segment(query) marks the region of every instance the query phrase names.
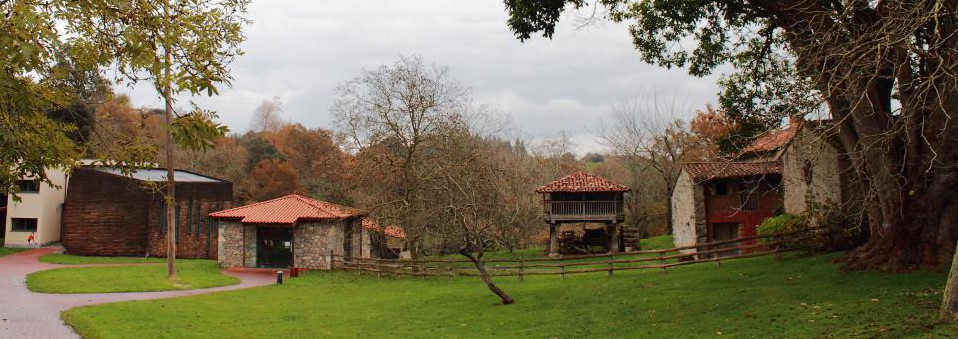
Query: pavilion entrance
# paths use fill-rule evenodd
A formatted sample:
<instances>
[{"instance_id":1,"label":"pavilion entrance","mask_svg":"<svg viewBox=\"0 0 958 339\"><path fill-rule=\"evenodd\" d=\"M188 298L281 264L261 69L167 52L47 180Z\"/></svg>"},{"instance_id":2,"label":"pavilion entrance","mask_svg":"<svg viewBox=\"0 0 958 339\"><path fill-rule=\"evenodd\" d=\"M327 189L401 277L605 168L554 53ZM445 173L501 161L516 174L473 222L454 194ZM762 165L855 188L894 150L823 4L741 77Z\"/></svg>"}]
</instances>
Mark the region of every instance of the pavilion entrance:
<instances>
[{"instance_id":1,"label":"pavilion entrance","mask_svg":"<svg viewBox=\"0 0 958 339\"><path fill-rule=\"evenodd\" d=\"M292 236L292 228L282 227L258 227L257 230L256 266L263 268L286 268L292 266L293 259Z\"/></svg>"}]
</instances>

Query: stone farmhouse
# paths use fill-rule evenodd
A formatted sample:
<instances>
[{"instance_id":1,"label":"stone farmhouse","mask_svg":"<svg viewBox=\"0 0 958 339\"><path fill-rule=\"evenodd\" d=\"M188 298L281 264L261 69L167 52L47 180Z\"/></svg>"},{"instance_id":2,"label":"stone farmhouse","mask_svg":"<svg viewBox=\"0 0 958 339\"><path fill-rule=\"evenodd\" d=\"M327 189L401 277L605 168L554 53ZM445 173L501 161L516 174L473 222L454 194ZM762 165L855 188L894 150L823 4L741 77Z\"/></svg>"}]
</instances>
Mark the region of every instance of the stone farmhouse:
<instances>
[{"instance_id":1,"label":"stone farmhouse","mask_svg":"<svg viewBox=\"0 0 958 339\"><path fill-rule=\"evenodd\" d=\"M364 223L367 213L354 208L317 200L294 194L275 199L212 213L208 216L219 222L218 261L223 268L275 268L331 269L344 257L374 258L383 256L388 250L387 238L404 239L405 235L402 229L391 226L382 227L371 219Z\"/></svg>"},{"instance_id":2,"label":"stone farmhouse","mask_svg":"<svg viewBox=\"0 0 958 339\"><path fill-rule=\"evenodd\" d=\"M182 170L174 170L176 203L168 207L164 201L166 169L138 169L128 176L116 169L104 167L81 167L74 170L69 182L63 212L62 244L67 254L106 256L166 256L166 232L174 232L177 245L177 258L195 258L216 259L218 234L215 221L204 217L208 213L230 207L233 199L233 186L230 182ZM167 225L165 216L168 208L175 208L175 225Z\"/></svg>"},{"instance_id":3,"label":"stone farmhouse","mask_svg":"<svg viewBox=\"0 0 958 339\"><path fill-rule=\"evenodd\" d=\"M844 205L849 198L849 162L829 132L830 121L807 121L793 117L786 128L763 134L741 152L735 161L725 161L685 164L675 186L671 201L673 212L673 232L677 246L687 246L755 235L756 227L766 218L778 212L801 214L814 204L836 203Z\"/></svg>"},{"instance_id":4,"label":"stone farmhouse","mask_svg":"<svg viewBox=\"0 0 958 339\"><path fill-rule=\"evenodd\" d=\"M782 168L779 162L734 162L690 163L684 165L676 183L671 202L673 211L673 232L675 245L679 247L756 235L756 227L766 218L773 216L775 208L782 204L781 184ZM694 248L684 252L695 252ZM725 252L730 255L735 253Z\"/></svg>"}]
</instances>

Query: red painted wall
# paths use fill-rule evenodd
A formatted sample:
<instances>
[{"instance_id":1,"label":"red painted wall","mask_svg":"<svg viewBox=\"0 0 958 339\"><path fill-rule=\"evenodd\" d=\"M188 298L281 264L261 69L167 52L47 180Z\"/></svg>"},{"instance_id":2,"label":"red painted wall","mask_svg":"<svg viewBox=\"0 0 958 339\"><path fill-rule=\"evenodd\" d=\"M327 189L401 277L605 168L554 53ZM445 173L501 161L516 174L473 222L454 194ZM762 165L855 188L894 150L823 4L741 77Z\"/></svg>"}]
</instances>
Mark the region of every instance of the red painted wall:
<instances>
[{"instance_id":1,"label":"red painted wall","mask_svg":"<svg viewBox=\"0 0 958 339\"><path fill-rule=\"evenodd\" d=\"M717 223L739 223L739 238L756 235L756 227L765 219L773 216L775 209L783 204L783 195L781 190L780 177L770 177L768 178L739 178L708 181L702 184L705 190L705 199L707 226L708 231L707 238L709 242L713 241L713 225ZM744 183L755 185L754 194L759 199L758 210L748 211L741 210L740 185ZM716 181L725 181L729 194L723 195L714 194Z\"/></svg>"}]
</instances>

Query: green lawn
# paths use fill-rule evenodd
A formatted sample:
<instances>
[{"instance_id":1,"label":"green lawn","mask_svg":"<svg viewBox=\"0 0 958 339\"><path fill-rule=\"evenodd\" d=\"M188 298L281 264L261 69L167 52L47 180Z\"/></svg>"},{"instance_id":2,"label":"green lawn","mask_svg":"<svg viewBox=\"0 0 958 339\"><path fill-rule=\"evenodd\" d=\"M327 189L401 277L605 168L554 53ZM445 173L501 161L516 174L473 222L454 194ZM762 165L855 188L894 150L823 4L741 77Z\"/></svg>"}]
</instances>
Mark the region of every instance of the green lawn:
<instances>
[{"instance_id":1,"label":"green lawn","mask_svg":"<svg viewBox=\"0 0 958 339\"><path fill-rule=\"evenodd\" d=\"M163 258L133 257L107 257L85 256L81 256L61 254L49 254L40 258L40 262L55 264L77 265L86 264L132 264L155 263L165 263L167 259Z\"/></svg>"},{"instance_id":2,"label":"green lawn","mask_svg":"<svg viewBox=\"0 0 958 339\"><path fill-rule=\"evenodd\" d=\"M14 248L0 247L0 257L11 254L21 252L27 250L24 248Z\"/></svg>"},{"instance_id":3,"label":"green lawn","mask_svg":"<svg viewBox=\"0 0 958 339\"><path fill-rule=\"evenodd\" d=\"M205 260L180 260L177 264L176 279L172 282L166 278L166 265L111 266L70 268L62 268L33 273L27 276L27 286L31 291L43 293L96 293L161 291L183 289L195 289L230 285L239 283L238 279L222 274L215 261Z\"/></svg>"},{"instance_id":4,"label":"green lawn","mask_svg":"<svg viewBox=\"0 0 958 339\"><path fill-rule=\"evenodd\" d=\"M380 278L348 272L311 272L286 284L183 298L119 303L79 308L65 312L62 317L86 338L123 338L135 333L137 338L214 338L349 337L408 337L431 338L513 337L678 338L727 336L748 338L869 337L944 337L958 332L958 326L929 327L940 301L945 274L924 272L908 274L841 272L833 261L839 254L787 259L780 261L766 257L723 262L721 268L711 264L677 267L664 274L656 270L617 272L612 279L603 273L566 276L533 276L520 283L513 277L495 279L518 302L503 307L477 278Z\"/></svg>"}]
</instances>

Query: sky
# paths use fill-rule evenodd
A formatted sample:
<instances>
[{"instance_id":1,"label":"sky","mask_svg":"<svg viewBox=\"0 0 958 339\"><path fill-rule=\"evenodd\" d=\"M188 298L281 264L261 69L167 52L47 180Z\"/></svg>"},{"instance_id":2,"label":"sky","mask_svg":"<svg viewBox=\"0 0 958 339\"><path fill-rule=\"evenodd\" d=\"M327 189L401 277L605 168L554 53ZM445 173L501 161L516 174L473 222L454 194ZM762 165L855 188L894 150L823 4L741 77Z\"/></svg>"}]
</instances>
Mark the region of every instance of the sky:
<instances>
[{"instance_id":1,"label":"sky","mask_svg":"<svg viewBox=\"0 0 958 339\"><path fill-rule=\"evenodd\" d=\"M248 131L253 112L262 101L278 97L284 106L283 118L310 127L334 128L329 110L337 86L357 76L363 70L394 62L401 55L418 55L426 62L449 67L454 78L471 89L474 100L509 114L513 126L511 132L534 143L565 132L571 137L576 153L605 150L595 135L601 121L609 121L612 109L627 102L641 103L656 98L678 102L689 109L674 113L676 118L688 118L697 109L716 102L717 76L699 78L688 76L683 69L667 69L643 63L634 49L626 25L600 21L583 26L582 22L592 11L565 13L553 39L538 37L521 43L506 26L507 14L502 0L330 1L254 0L248 11L253 23L244 30L248 38L241 46L245 53L232 64L233 85L220 89L220 95L213 97L179 97L177 106L187 107L190 100L205 108L217 111L222 122L234 132ZM117 88L117 92L129 94L135 106L161 107L162 103L150 85Z\"/></svg>"}]
</instances>

